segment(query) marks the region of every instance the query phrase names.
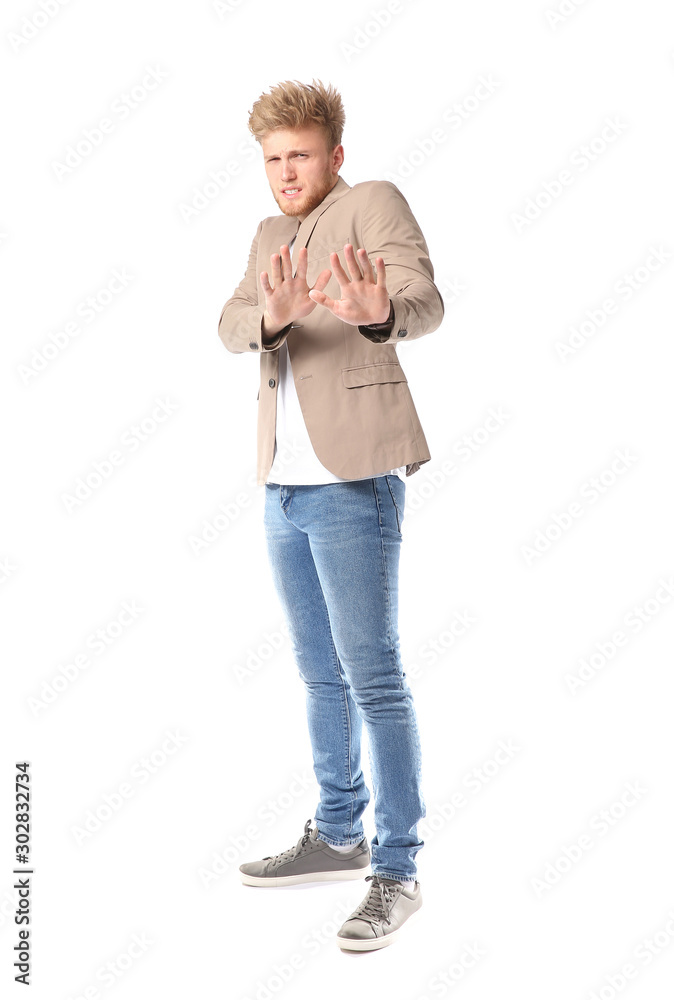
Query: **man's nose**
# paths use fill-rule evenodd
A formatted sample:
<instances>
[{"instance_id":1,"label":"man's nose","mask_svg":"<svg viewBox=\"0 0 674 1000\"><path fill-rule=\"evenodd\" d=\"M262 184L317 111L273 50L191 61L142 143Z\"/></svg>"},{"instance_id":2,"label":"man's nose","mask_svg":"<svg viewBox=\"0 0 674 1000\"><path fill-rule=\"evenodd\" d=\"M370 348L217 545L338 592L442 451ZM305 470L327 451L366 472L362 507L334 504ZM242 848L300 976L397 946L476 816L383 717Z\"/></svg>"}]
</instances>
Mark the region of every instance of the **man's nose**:
<instances>
[{"instance_id":1,"label":"man's nose","mask_svg":"<svg viewBox=\"0 0 674 1000\"><path fill-rule=\"evenodd\" d=\"M282 179L285 180L289 179L295 176L294 168L292 164L289 160L284 160L286 161L282 161Z\"/></svg>"}]
</instances>

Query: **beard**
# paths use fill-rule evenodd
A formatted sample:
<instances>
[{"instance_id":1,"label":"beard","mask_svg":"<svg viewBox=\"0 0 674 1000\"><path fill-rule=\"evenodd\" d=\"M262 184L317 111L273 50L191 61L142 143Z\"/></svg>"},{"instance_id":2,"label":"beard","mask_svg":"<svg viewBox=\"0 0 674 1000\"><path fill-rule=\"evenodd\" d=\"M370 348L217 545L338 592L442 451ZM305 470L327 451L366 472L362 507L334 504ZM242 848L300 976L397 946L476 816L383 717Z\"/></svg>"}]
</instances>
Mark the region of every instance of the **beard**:
<instances>
[{"instance_id":1,"label":"beard","mask_svg":"<svg viewBox=\"0 0 674 1000\"><path fill-rule=\"evenodd\" d=\"M282 212L288 216L309 215L323 200L337 182L337 178L330 174L325 174L312 191L302 192L302 197L288 201L275 191L273 191L274 197Z\"/></svg>"}]
</instances>

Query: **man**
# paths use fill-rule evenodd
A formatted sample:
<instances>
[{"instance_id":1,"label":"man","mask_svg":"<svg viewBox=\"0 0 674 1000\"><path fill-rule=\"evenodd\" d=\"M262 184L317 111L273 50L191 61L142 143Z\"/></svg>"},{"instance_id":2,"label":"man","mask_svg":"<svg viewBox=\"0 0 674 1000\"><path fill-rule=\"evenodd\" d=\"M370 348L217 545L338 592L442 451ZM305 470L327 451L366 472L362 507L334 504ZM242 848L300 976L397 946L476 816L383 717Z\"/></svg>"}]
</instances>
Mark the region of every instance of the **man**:
<instances>
[{"instance_id":1,"label":"man","mask_svg":"<svg viewBox=\"0 0 674 1000\"><path fill-rule=\"evenodd\" d=\"M415 707L400 659L398 632L398 570L405 497L405 479L431 457L395 347L402 340L413 340L438 328L445 313L424 238L407 203L395 185L378 180L350 186L342 179L344 110L334 87L285 81L261 96L250 113L249 129L261 145L268 182L282 213L262 220L253 241L245 277L221 312L218 335L231 353L259 353L261 377L258 396L257 477L265 492L264 525L272 576L287 621L294 655L304 684L314 770L321 791L313 830L309 819L295 847L240 867L244 884L267 886L361 878L372 861L367 895L337 934L340 948L367 951L388 945L422 902L415 858L422 845L416 823L427 814L421 788L421 754ZM371 797L360 766L362 723L366 725L374 798L375 835L371 855L361 819Z\"/></svg>"}]
</instances>

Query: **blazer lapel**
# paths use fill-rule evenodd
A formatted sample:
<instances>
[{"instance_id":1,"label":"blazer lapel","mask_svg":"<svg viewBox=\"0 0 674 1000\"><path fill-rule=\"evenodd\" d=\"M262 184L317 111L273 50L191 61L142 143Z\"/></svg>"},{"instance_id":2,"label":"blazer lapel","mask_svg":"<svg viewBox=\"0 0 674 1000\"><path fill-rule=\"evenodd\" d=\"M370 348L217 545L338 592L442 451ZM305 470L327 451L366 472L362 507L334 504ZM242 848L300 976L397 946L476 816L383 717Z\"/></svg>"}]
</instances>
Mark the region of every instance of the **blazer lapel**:
<instances>
[{"instance_id":1,"label":"blazer lapel","mask_svg":"<svg viewBox=\"0 0 674 1000\"><path fill-rule=\"evenodd\" d=\"M337 182L323 200L306 218L300 225L297 231L297 235L292 252L293 274L296 272L297 258L300 249L306 246L319 218L329 206L349 191L351 187L338 175Z\"/></svg>"}]
</instances>

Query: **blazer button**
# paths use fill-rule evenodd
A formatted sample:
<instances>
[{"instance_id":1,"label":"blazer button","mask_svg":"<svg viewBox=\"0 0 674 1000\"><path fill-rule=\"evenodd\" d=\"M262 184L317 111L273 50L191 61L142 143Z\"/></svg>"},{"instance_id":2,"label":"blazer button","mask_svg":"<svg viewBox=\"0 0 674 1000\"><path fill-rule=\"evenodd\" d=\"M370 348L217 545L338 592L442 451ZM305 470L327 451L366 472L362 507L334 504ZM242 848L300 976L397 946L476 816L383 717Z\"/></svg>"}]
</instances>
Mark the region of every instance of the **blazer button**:
<instances>
[{"instance_id":1,"label":"blazer button","mask_svg":"<svg viewBox=\"0 0 674 1000\"><path fill-rule=\"evenodd\" d=\"M407 335L408 331L406 329L402 329L398 331L397 336L398 337L403 337Z\"/></svg>"},{"instance_id":2,"label":"blazer button","mask_svg":"<svg viewBox=\"0 0 674 1000\"><path fill-rule=\"evenodd\" d=\"M255 342L250 342L248 347L252 350L258 350L259 348L257 343Z\"/></svg>"},{"instance_id":3,"label":"blazer button","mask_svg":"<svg viewBox=\"0 0 674 1000\"><path fill-rule=\"evenodd\" d=\"M269 381L269 386L273 388L275 386L275 382L274 378L270 378Z\"/></svg>"}]
</instances>

